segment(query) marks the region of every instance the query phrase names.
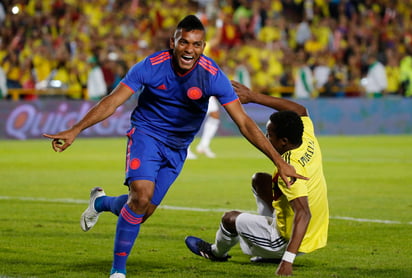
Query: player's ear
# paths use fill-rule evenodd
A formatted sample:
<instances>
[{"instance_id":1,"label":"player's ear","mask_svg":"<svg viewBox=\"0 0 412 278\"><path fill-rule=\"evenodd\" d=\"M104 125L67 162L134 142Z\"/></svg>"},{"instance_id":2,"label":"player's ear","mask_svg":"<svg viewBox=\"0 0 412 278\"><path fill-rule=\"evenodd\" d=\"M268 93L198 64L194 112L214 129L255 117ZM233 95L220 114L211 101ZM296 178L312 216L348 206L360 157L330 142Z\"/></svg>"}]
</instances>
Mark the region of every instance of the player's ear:
<instances>
[{"instance_id":1,"label":"player's ear","mask_svg":"<svg viewBox=\"0 0 412 278\"><path fill-rule=\"evenodd\" d=\"M287 137L284 137L280 138L280 140L283 146L286 146L289 142L288 138Z\"/></svg>"},{"instance_id":2,"label":"player's ear","mask_svg":"<svg viewBox=\"0 0 412 278\"><path fill-rule=\"evenodd\" d=\"M176 48L175 47L174 37L171 37L169 43L169 47L172 49Z\"/></svg>"}]
</instances>

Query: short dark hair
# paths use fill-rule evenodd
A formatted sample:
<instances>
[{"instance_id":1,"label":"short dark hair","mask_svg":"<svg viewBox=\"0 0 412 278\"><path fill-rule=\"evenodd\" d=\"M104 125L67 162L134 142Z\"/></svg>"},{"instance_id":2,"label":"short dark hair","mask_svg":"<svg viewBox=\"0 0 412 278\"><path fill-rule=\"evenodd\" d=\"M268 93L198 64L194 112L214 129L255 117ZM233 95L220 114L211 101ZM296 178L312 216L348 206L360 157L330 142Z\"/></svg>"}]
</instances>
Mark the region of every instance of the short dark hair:
<instances>
[{"instance_id":1,"label":"short dark hair","mask_svg":"<svg viewBox=\"0 0 412 278\"><path fill-rule=\"evenodd\" d=\"M273 125L273 131L275 135L279 138L287 138L292 144L297 145L301 145L304 126L303 128L303 123L300 116L296 112L290 111L280 111L274 113L270 116L270 120Z\"/></svg>"},{"instance_id":2,"label":"short dark hair","mask_svg":"<svg viewBox=\"0 0 412 278\"><path fill-rule=\"evenodd\" d=\"M205 27L204 26L198 17L194 15L188 15L179 22L177 26L177 30L182 29L186 31L198 30L205 31Z\"/></svg>"}]
</instances>

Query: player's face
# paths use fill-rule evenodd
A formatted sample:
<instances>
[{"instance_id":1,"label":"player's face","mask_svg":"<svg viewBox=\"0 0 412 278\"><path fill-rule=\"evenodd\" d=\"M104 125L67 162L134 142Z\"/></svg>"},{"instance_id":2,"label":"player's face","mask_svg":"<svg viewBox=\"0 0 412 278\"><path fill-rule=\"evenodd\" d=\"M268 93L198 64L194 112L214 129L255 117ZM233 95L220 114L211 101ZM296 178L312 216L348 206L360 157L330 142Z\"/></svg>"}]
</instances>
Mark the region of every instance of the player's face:
<instances>
[{"instance_id":1,"label":"player's face","mask_svg":"<svg viewBox=\"0 0 412 278\"><path fill-rule=\"evenodd\" d=\"M177 30L174 37L170 42L170 46L173 50L173 59L174 65L179 73L184 73L190 70L195 64L200 57L204 50L205 46L204 35L205 37L205 32L200 30L184 31L186 30Z\"/></svg>"},{"instance_id":2,"label":"player's face","mask_svg":"<svg viewBox=\"0 0 412 278\"><path fill-rule=\"evenodd\" d=\"M279 154L283 154L286 150L285 149L285 140L281 139L283 138L278 138L274 132L273 133L274 128L274 124L269 120L266 125L266 136L272 145L276 150Z\"/></svg>"}]
</instances>

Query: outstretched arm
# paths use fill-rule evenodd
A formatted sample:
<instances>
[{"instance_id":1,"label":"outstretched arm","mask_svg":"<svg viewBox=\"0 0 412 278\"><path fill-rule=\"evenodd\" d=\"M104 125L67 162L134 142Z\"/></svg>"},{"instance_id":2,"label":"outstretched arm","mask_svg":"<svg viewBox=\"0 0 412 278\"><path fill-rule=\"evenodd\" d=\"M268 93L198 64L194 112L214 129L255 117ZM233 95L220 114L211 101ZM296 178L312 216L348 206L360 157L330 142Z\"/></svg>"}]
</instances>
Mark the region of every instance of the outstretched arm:
<instances>
[{"instance_id":1,"label":"outstretched arm","mask_svg":"<svg viewBox=\"0 0 412 278\"><path fill-rule=\"evenodd\" d=\"M307 180L307 178L296 173L295 168L284 161L283 159L270 143L261 130L257 125L247 114L239 101L235 101L231 103L224 106L224 107L230 116L237 125L240 131L245 138L252 144L261 151L269 158L274 162L278 169L278 172L283 181L289 186L298 178Z\"/></svg>"},{"instance_id":2,"label":"outstretched arm","mask_svg":"<svg viewBox=\"0 0 412 278\"><path fill-rule=\"evenodd\" d=\"M92 107L84 117L70 128L56 134L43 134L44 137L48 138L53 139L52 144L52 148L57 152L62 152L71 145L80 132L89 127L97 123L102 121L112 115L120 105L124 103L133 93L131 89L125 85L119 84L111 94L103 98L93 107Z\"/></svg>"},{"instance_id":3,"label":"outstretched arm","mask_svg":"<svg viewBox=\"0 0 412 278\"><path fill-rule=\"evenodd\" d=\"M234 88L240 100L243 104L250 103L250 102L260 104L274 109L278 111L288 110L296 112L300 116L307 116L308 113L305 107L295 102L291 101L287 99L274 97L258 93L253 92L247 87L240 83L236 81L231 81L232 85Z\"/></svg>"},{"instance_id":4,"label":"outstretched arm","mask_svg":"<svg viewBox=\"0 0 412 278\"><path fill-rule=\"evenodd\" d=\"M297 198L291 201L291 205L295 213L293 223L292 234L288 245L286 251L292 254L297 254L302 241L304 237L311 218L311 214L308 202L308 198L306 196ZM277 269L276 274L283 276L288 276L292 275L292 268L293 260L289 261L285 255L282 260Z\"/></svg>"}]
</instances>

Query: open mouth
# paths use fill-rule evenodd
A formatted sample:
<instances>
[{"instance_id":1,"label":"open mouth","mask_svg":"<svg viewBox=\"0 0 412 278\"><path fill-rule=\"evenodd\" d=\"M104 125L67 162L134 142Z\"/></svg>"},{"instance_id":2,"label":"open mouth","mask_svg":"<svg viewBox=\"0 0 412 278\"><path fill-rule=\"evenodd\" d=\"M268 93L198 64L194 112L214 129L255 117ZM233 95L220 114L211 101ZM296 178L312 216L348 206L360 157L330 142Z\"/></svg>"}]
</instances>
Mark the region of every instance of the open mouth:
<instances>
[{"instance_id":1,"label":"open mouth","mask_svg":"<svg viewBox=\"0 0 412 278\"><path fill-rule=\"evenodd\" d=\"M188 65L192 64L194 59L194 56L188 55L182 55L181 58L182 63Z\"/></svg>"}]
</instances>

